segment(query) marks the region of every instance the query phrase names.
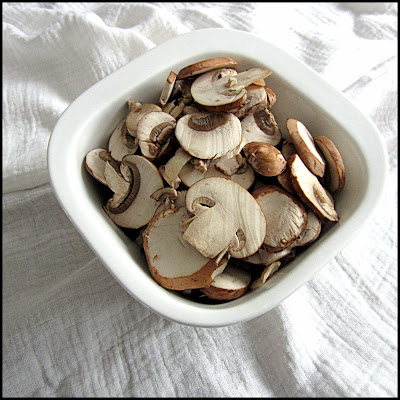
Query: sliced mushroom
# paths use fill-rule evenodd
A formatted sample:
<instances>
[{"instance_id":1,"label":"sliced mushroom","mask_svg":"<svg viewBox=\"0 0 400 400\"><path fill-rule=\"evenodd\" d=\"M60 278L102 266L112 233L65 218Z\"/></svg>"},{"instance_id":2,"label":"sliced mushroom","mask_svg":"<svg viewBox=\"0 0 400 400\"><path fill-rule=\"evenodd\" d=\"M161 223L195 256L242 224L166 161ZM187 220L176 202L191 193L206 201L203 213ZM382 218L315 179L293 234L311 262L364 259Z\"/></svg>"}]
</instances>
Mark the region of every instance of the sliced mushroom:
<instances>
[{"instance_id":1,"label":"sliced mushroom","mask_svg":"<svg viewBox=\"0 0 400 400\"><path fill-rule=\"evenodd\" d=\"M197 75L202 74L209 71L222 68L231 68L236 66L239 64L231 58L217 57L219 58L214 58L201 61L190 65L183 68L179 71L177 79L179 80L183 79Z\"/></svg>"},{"instance_id":2,"label":"sliced mushroom","mask_svg":"<svg viewBox=\"0 0 400 400\"><path fill-rule=\"evenodd\" d=\"M157 158L160 152L161 148L174 133L176 122L175 118L164 112L156 111L148 113L141 118L137 126L137 138L139 141L139 145L143 155L151 160Z\"/></svg>"},{"instance_id":3,"label":"sliced mushroom","mask_svg":"<svg viewBox=\"0 0 400 400\"><path fill-rule=\"evenodd\" d=\"M289 169L285 167L285 169L281 174L277 176L278 181L282 186L285 190L292 194L297 194L291 182L290 173ZM291 142L285 140L282 145L282 149L281 151L282 155L286 161L287 163L289 160L290 156L297 153L297 152L294 146Z\"/></svg>"},{"instance_id":4,"label":"sliced mushroom","mask_svg":"<svg viewBox=\"0 0 400 400\"><path fill-rule=\"evenodd\" d=\"M177 106L174 107L169 113L170 115L176 119L178 119L181 115L183 112L183 110L186 106L182 99L181 101L178 102Z\"/></svg>"},{"instance_id":5,"label":"sliced mushroom","mask_svg":"<svg viewBox=\"0 0 400 400\"><path fill-rule=\"evenodd\" d=\"M238 154L233 157L225 159L225 158L218 161L214 164L214 167L219 171L228 176L231 176L237 173L243 166L244 168L245 162L246 162L244 158L241 154ZM243 173L245 172L244 170Z\"/></svg>"},{"instance_id":6,"label":"sliced mushroom","mask_svg":"<svg viewBox=\"0 0 400 400\"><path fill-rule=\"evenodd\" d=\"M165 187L167 188L163 188L159 189L153 193L150 197L155 200L160 204L156 210L155 215L164 210L169 209L175 208L175 201L178 197L178 193L175 189L170 187Z\"/></svg>"},{"instance_id":7,"label":"sliced mushroom","mask_svg":"<svg viewBox=\"0 0 400 400\"><path fill-rule=\"evenodd\" d=\"M280 151L275 147L267 143L259 142L253 142L246 144L243 149L245 155L247 159L257 173L264 176L268 177L277 176L282 173L285 169L287 163Z\"/></svg>"},{"instance_id":8,"label":"sliced mushroom","mask_svg":"<svg viewBox=\"0 0 400 400\"><path fill-rule=\"evenodd\" d=\"M185 115L199 113L201 112L201 110L195 106L191 105L187 106L185 106L182 112L183 112L183 115Z\"/></svg>"},{"instance_id":9,"label":"sliced mushroom","mask_svg":"<svg viewBox=\"0 0 400 400\"><path fill-rule=\"evenodd\" d=\"M228 256L226 256L218 263L213 259L206 258L187 242L182 236L183 231L182 222L190 217L186 209L182 207L173 209L166 210L156 215L149 223L143 235L144 248L147 261L152 275L156 282L167 289L179 290L201 288L211 285L216 276L222 272L228 261Z\"/></svg>"},{"instance_id":10,"label":"sliced mushroom","mask_svg":"<svg viewBox=\"0 0 400 400\"><path fill-rule=\"evenodd\" d=\"M123 157L128 154L135 154L138 148L138 146L134 138L127 133L126 125L125 120L121 121L113 132L109 140L108 147L112 158L118 161L122 161Z\"/></svg>"},{"instance_id":11,"label":"sliced mushroom","mask_svg":"<svg viewBox=\"0 0 400 400\"><path fill-rule=\"evenodd\" d=\"M184 238L206 257L213 258L224 251L228 251L231 256L237 258L244 258L256 252L263 242L266 231L266 224L264 215L259 205L248 191L233 181L223 178L209 178L201 180L188 189L186 197L186 207L188 211L195 214L194 218L189 224L184 234Z\"/></svg>"},{"instance_id":12,"label":"sliced mushroom","mask_svg":"<svg viewBox=\"0 0 400 400\"><path fill-rule=\"evenodd\" d=\"M321 231L321 222L317 216L310 210L308 210L308 214L307 223L306 227L293 244L293 246L304 246L309 244L317 239Z\"/></svg>"},{"instance_id":13,"label":"sliced mushroom","mask_svg":"<svg viewBox=\"0 0 400 400\"><path fill-rule=\"evenodd\" d=\"M288 165L290 172L293 186L300 198L314 213L321 218L330 220L331 221L338 221L339 217L334 208L334 203L332 197L320 183L318 179L306 166L298 154L295 154L290 157Z\"/></svg>"},{"instance_id":14,"label":"sliced mushroom","mask_svg":"<svg viewBox=\"0 0 400 400\"><path fill-rule=\"evenodd\" d=\"M247 138L248 142L262 142L270 144L274 146L278 145L281 141L282 135L280 130L271 111L267 109L263 109L255 112L246 116L241 122L242 131L244 136Z\"/></svg>"},{"instance_id":15,"label":"sliced mushroom","mask_svg":"<svg viewBox=\"0 0 400 400\"><path fill-rule=\"evenodd\" d=\"M124 197L117 202L111 198L106 205L105 210L109 217L119 226L133 229L137 229L149 223L155 212L158 206L158 202L150 197L155 191L164 187L163 180L156 167L148 160L145 157L136 155L128 155L123 158L122 164L129 168L131 176L129 189Z\"/></svg>"},{"instance_id":16,"label":"sliced mushroom","mask_svg":"<svg viewBox=\"0 0 400 400\"><path fill-rule=\"evenodd\" d=\"M247 272L229 263L222 273L218 275L209 287L200 289L201 292L205 294L209 298L219 300L232 300L240 297L246 293L251 281L251 275Z\"/></svg>"},{"instance_id":17,"label":"sliced mushroom","mask_svg":"<svg viewBox=\"0 0 400 400\"><path fill-rule=\"evenodd\" d=\"M257 202L260 206L265 216L267 223L266 235L264 239L264 247L271 252L278 252L290 246L305 229L307 222L307 210L296 198L277 186L273 185L267 185L263 188L259 188L252 193Z\"/></svg>"},{"instance_id":18,"label":"sliced mushroom","mask_svg":"<svg viewBox=\"0 0 400 400\"><path fill-rule=\"evenodd\" d=\"M186 164L179 173L179 177L184 185L188 187L192 186L197 182L203 179L213 177L219 177L229 179L237 183L245 189L248 190L253 183L255 179L255 174L254 170L248 163L246 159L244 159L245 163L244 166L239 169L236 174L229 176L221 172L216 169L215 164L220 160L211 160L206 172L202 173L189 163Z\"/></svg>"},{"instance_id":19,"label":"sliced mushroom","mask_svg":"<svg viewBox=\"0 0 400 400\"><path fill-rule=\"evenodd\" d=\"M223 112L219 113L202 113L186 115L179 119L176 126L175 135L183 149L184 149L193 156L202 159L208 159L217 158L222 156L240 144L241 140L241 128L239 119L231 114Z\"/></svg>"},{"instance_id":20,"label":"sliced mushroom","mask_svg":"<svg viewBox=\"0 0 400 400\"><path fill-rule=\"evenodd\" d=\"M151 112L162 111L160 107L154 104L140 104L132 109L128 115L126 119L126 126L128 131L131 136L136 137L137 135L137 127L139 122L142 117Z\"/></svg>"},{"instance_id":21,"label":"sliced mushroom","mask_svg":"<svg viewBox=\"0 0 400 400\"><path fill-rule=\"evenodd\" d=\"M268 266L274 262L278 261L282 259L289 254L292 250L293 245L292 245L280 251L272 253L262 248L259 249L258 252L260 256L260 260L262 265Z\"/></svg>"},{"instance_id":22,"label":"sliced mushroom","mask_svg":"<svg viewBox=\"0 0 400 400\"><path fill-rule=\"evenodd\" d=\"M161 93L159 102L161 106L164 106L168 101L173 91L175 83L177 78L177 74L175 72L171 71L168 76Z\"/></svg>"},{"instance_id":23,"label":"sliced mushroom","mask_svg":"<svg viewBox=\"0 0 400 400\"><path fill-rule=\"evenodd\" d=\"M102 183L108 187L107 181L104 175L105 168L106 166L107 160L111 158L110 153L106 150L101 148L97 148L90 151L86 154L85 161L86 168L89 173L98 181Z\"/></svg>"},{"instance_id":24,"label":"sliced mushroom","mask_svg":"<svg viewBox=\"0 0 400 400\"><path fill-rule=\"evenodd\" d=\"M176 152L174 156L169 160L165 166L164 165L160 166L159 171L163 177L172 188L177 189L181 181L181 180L178 176L184 166L192 157L189 153L187 153L184 149L180 147Z\"/></svg>"},{"instance_id":25,"label":"sliced mushroom","mask_svg":"<svg viewBox=\"0 0 400 400\"><path fill-rule=\"evenodd\" d=\"M125 180L125 179L120 171L119 165L115 166L111 161L107 161L105 166L104 175L108 186L114 193L122 195L122 196L126 194L129 189L129 181Z\"/></svg>"},{"instance_id":26,"label":"sliced mushroom","mask_svg":"<svg viewBox=\"0 0 400 400\"><path fill-rule=\"evenodd\" d=\"M194 157L192 157L190 161L190 164L198 171L203 174L205 174L210 164L211 160L204 160Z\"/></svg>"},{"instance_id":27,"label":"sliced mushroom","mask_svg":"<svg viewBox=\"0 0 400 400\"><path fill-rule=\"evenodd\" d=\"M264 269L260 277L252 283L251 288L252 290L257 289L263 285L264 285L268 278L269 278L279 269L281 265L281 261L276 261L271 264Z\"/></svg>"},{"instance_id":28,"label":"sliced mushroom","mask_svg":"<svg viewBox=\"0 0 400 400\"><path fill-rule=\"evenodd\" d=\"M325 169L325 162L318 151L315 145L313 137L304 125L304 124L297 120L289 118L286 123L289 134L292 141L300 157L308 169L315 175L319 177L323 177Z\"/></svg>"},{"instance_id":29,"label":"sliced mushroom","mask_svg":"<svg viewBox=\"0 0 400 400\"><path fill-rule=\"evenodd\" d=\"M262 110L268 107L268 102L267 93L264 87L252 84L246 87L247 95L246 101L240 106L234 109L229 110L229 112L233 113L236 117L241 118L250 113Z\"/></svg>"},{"instance_id":30,"label":"sliced mushroom","mask_svg":"<svg viewBox=\"0 0 400 400\"><path fill-rule=\"evenodd\" d=\"M137 100L133 99L129 99L127 102L128 107L130 111L131 111L138 107L142 105L142 103Z\"/></svg>"},{"instance_id":31,"label":"sliced mushroom","mask_svg":"<svg viewBox=\"0 0 400 400\"><path fill-rule=\"evenodd\" d=\"M342 190L345 184L345 169L343 161L341 156L339 152L333 142L328 138L324 136L318 136L313 139L318 148L322 153L327 165L327 169L324 176L324 184L327 189L332 193Z\"/></svg>"},{"instance_id":32,"label":"sliced mushroom","mask_svg":"<svg viewBox=\"0 0 400 400\"><path fill-rule=\"evenodd\" d=\"M272 107L276 102L277 96L276 98L276 93L271 89L267 87L265 87L265 90L267 94L268 103L268 107Z\"/></svg>"}]
</instances>

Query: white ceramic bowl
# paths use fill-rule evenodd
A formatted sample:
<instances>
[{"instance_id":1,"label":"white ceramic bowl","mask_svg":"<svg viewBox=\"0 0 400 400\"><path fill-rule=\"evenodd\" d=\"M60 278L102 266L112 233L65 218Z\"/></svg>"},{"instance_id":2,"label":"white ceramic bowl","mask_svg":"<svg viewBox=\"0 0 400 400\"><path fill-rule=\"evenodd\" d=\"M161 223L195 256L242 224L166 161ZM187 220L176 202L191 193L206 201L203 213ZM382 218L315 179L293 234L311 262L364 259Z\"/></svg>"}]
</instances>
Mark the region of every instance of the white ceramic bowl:
<instances>
[{"instance_id":1,"label":"white ceramic bowl","mask_svg":"<svg viewBox=\"0 0 400 400\"><path fill-rule=\"evenodd\" d=\"M86 241L119 283L136 299L160 315L176 322L201 327L217 327L230 325L252 319L272 309L310 279L352 239L366 222L376 206L383 191L387 167L386 155L379 133L371 121L339 92L303 63L281 49L249 33L233 30L212 28L193 31L171 39L152 49L91 87L71 104L60 118L52 134L48 149L48 165L53 189L63 209ZM142 102L157 102L166 77L171 70L177 72L183 67L197 61L219 56L231 57L239 62L239 70L255 67L266 67L275 72L267 79L268 85L277 93L277 102L272 109L284 136L288 137L285 122L288 117L302 121L314 136L323 135L333 140L342 155L346 170L346 184L344 189L334 197L340 220L305 251L277 273L261 288L233 301L217 305L199 304L161 287L151 277L145 258L136 245L108 218L103 210L106 200L102 186L87 173L84 164L85 155L90 149L107 146L110 135L120 120L127 115L126 99L135 98Z\"/></svg>"}]
</instances>

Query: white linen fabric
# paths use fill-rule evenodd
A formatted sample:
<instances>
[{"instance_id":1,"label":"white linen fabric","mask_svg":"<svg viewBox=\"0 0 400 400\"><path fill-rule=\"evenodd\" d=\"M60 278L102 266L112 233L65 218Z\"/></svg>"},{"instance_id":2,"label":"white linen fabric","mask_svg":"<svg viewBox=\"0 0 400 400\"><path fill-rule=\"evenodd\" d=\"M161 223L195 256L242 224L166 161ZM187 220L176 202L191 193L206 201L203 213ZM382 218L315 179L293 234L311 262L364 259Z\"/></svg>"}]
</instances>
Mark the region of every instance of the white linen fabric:
<instances>
[{"instance_id":1,"label":"white linen fabric","mask_svg":"<svg viewBox=\"0 0 400 400\"><path fill-rule=\"evenodd\" d=\"M397 68L397 3L105 3L3 3L3 397L394 397L397 393ZM226 27L252 32L280 46L302 60L343 93L374 121L385 143L389 161L389 177L382 203L363 231L314 278L273 310L249 322L222 328L209 329L184 326L161 318L128 295L84 242L58 204L49 184L46 159L48 140L57 120L68 105L89 87L149 49L179 34L206 27Z\"/></svg>"}]
</instances>

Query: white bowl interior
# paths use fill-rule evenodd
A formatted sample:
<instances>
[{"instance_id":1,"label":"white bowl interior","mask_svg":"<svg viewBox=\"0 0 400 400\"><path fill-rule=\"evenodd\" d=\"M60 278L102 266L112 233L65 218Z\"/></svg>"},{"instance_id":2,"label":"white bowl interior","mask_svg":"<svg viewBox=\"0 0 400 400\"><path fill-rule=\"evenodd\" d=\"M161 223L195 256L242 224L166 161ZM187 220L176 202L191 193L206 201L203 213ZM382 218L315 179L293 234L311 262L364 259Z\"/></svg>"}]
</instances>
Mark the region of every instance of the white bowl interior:
<instances>
[{"instance_id":1,"label":"white bowl interior","mask_svg":"<svg viewBox=\"0 0 400 400\"><path fill-rule=\"evenodd\" d=\"M226 51L200 49L194 54L174 61L172 57L165 57L164 62L154 63L148 71L143 71L139 83L133 75L129 82L119 82L119 90L112 93L112 85L95 84L97 91L109 96L109 100L99 102L96 111L87 115L62 148L55 144L49 148L49 158L67 160L68 170L61 176L50 170L55 191L65 211L92 248L101 258L111 273L129 293L160 314L178 322L202 326L222 326L252 318L274 307L316 273L331 258L323 256L326 251L332 256L335 252L335 244L330 238L337 238L337 252L350 240L350 232L356 225L355 215L361 213L360 207L369 207L372 189L370 180L372 160L366 160L366 146L354 135L355 126L348 126L349 116L332 115L317 104L307 90L295 87L268 63L247 55L239 49ZM336 208L341 220L329 228L319 239L300 254L288 265L280 270L259 290L249 292L241 298L222 304L206 304L198 303L184 297L177 292L165 290L152 279L144 256L137 245L107 217L103 209L107 199L107 189L88 174L84 164L85 155L89 150L99 147L106 148L111 132L128 113L126 102L131 97L143 103L149 102L157 103L163 85L170 71L178 72L182 67L197 61L218 56L231 57L239 62L240 70L256 67L271 68L274 72L266 81L268 86L277 93L277 101L272 110L284 137L288 138L285 121L288 117L302 121L314 136L321 135L327 136L335 143L343 158L346 169L346 184L343 190L334 196ZM186 317L179 315L174 316L157 307L163 302L186 313ZM76 202L78 197L86 224L77 220ZM74 191L74 195L62 197L60 186L61 179L65 188ZM223 310L237 309L238 315L230 314L222 315ZM152 301L142 300L148 290L152 292ZM347 231L345 241L340 240L339 231ZM66 112L63 120L76 117ZM189 314L197 315L190 319ZM93 244L95 234L97 243ZM280 294L284 288L285 296Z\"/></svg>"}]
</instances>

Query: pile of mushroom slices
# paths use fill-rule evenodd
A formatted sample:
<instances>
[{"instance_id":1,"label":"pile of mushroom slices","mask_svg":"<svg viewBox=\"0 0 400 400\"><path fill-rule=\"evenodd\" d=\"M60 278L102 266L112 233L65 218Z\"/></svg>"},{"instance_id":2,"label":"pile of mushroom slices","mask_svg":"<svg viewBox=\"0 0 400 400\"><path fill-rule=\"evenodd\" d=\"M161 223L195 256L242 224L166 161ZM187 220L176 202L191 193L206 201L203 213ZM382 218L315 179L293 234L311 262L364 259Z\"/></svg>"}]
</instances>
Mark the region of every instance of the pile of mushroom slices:
<instances>
[{"instance_id":1,"label":"pile of mushroom slices","mask_svg":"<svg viewBox=\"0 0 400 400\"><path fill-rule=\"evenodd\" d=\"M324 223L339 221L332 194L342 189L345 181L343 160L333 142L325 136L313 137L300 121L289 118L286 125L290 140L283 140L281 131L271 111L276 101L276 94L264 83L271 71L264 68L254 68L237 73L238 63L229 58L213 58L190 65L175 73L171 71L162 89L158 104L143 104L136 100L128 100L129 112L112 133L107 149L93 149L86 154L86 167L90 174L113 192L103 210L120 227L135 233L135 241L144 251L151 274L156 282L164 288L178 291L199 301L207 299L232 300L262 286L276 271L294 258L296 250L316 240Z\"/></svg>"}]
</instances>

